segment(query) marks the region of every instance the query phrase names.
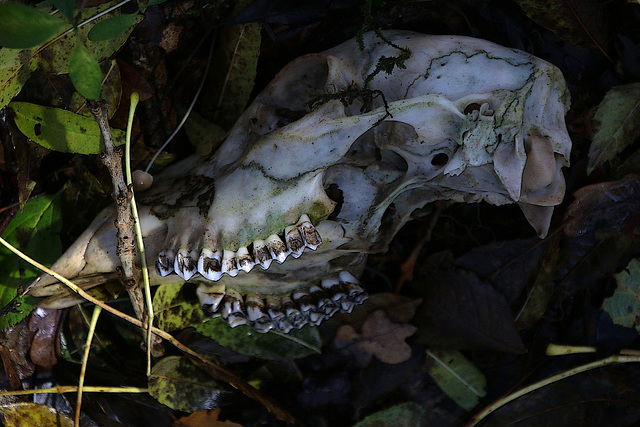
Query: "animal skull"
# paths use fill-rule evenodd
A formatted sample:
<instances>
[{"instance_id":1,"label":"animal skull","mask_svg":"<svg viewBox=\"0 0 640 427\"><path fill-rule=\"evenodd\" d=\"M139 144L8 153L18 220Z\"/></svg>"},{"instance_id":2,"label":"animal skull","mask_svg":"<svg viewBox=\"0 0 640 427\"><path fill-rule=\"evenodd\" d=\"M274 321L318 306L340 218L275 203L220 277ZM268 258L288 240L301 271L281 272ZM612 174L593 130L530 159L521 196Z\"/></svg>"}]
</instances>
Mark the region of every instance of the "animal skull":
<instances>
[{"instance_id":1,"label":"animal skull","mask_svg":"<svg viewBox=\"0 0 640 427\"><path fill-rule=\"evenodd\" d=\"M349 312L367 296L357 282L368 254L385 251L390 240L414 210L438 199L460 202L518 203L541 238L547 234L553 207L562 201L565 188L561 167L568 165L571 143L563 120L569 104L569 94L559 69L529 54L470 37L430 36L402 31L383 32L389 44L372 33L365 34L363 52L353 39L325 52L303 56L285 67L239 118L221 147L206 161L193 156L164 171L150 189L137 195L146 250L156 267L151 274L152 284L175 282L177 277L199 281L198 295L204 309L221 315L232 327L249 322L260 333L275 329L286 332L308 323L316 325L338 311ZM115 271L120 262L115 254L114 208L107 208L52 268L64 275L78 278ZM50 277L43 277L31 294L48 297L42 304L51 307L65 307L77 301ZM375 71L378 60L398 55L397 47L408 48L412 56L390 74Z\"/></svg>"}]
</instances>

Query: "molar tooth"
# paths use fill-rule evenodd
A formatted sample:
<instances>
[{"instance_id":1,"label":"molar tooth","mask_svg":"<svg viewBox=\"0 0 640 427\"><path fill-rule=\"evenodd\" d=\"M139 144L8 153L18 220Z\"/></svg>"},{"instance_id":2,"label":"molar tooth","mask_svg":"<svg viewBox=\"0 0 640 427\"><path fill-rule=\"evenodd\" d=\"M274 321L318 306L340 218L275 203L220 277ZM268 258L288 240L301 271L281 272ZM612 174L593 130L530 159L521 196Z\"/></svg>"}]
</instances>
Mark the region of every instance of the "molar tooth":
<instances>
[{"instance_id":1,"label":"molar tooth","mask_svg":"<svg viewBox=\"0 0 640 427\"><path fill-rule=\"evenodd\" d=\"M287 319L293 327L299 329L307 323L307 318L304 316L302 314L292 299L288 297L282 297L282 311L284 312Z\"/></svg>"},{"instance_id":2,"label":"molar tooth","mask_svg":"<svg viewBox=\"0 0 640 427\"><path fill-rule=\"evenodd\" d=\"M330 293L327 290L315 285L310 288L310 295L313 300L317 301L317 311L323 313L328 319L340 309L340 305L333 300Z\"/></svg>"},{"instance_id":3,"label":"molar tooth","mask_svg":"<svg viewBox=\"0 0 640 427\"><path fill-rule=\"evenodd\" d=\"M258 332L265 333L274 328L274 324L266 311L265 304L263 300L255 294L250 293L245 296L245 306L247 313L247 317L253 328Z\"/></svg>"},{"instance_id":4,"label":"molar tooth","mask_svg":"<svg viewBox=\"0 0 640 427\"><path fill-rule=\"evenodd\" d=\"M230 275L228 276L234 277L238 274L238 270L236 253L232 251L227 250L223 250L222 265L221 271Z\"/></svg>"},{"instance_id":5,"label":"molar tooth","mask_svg":"<svg viewBox=\"0 0 640 427\"><path fill-rule=\"evenodd\" d=\"M172 251L160 252L156 261L156 273L162 277L166 276L174 271L174 255Z\"/></svg>"},{"instance_id":6,"label":"molar tooth","mask_svg":"<svg viewBox=\"0 0 640 427\"><path fill-rule=\"evenodd\" d=\"M202 251L198 261L198 272L204 277L208 280L217 281L223 276L222 268L220 251L216 251L215 253L209 249L205 248Z\"/></svg>"},{"instance_id":7,"label":"molar tooth","mask_svg":"<svg viewBox=\"0 0 640 427\"><path fill-rule=\"evenodd\" d=\"M225 290L226 286L220 283L216 283L211 286L201 283L197 288L196 292L199 300L203 309L204 310L210 313L215 313L220 305L225 295Z\"/></svg>"},{"instance_id":8,"label":"molar tooth","mask_svg":"<svg viewBox=\"0 0 640 427\"><path fill-rule=\"evenodd\" d=\"M255 260L256 263L260 265L262 269L268 269L271 264L273 260L270 253L266 243L262 240L256 240L253 244Z\"/></svg>"},{"instance_id":9,"label":"molar tooth","mask_svg":"<svg viewBox=\"0 0 640 427\"><path fill-rule=\"evenodd\" d=\"M325 318L325 317L322 313L314 312L309 312L309 324L313 326L317 326L321 324L321 323Z\"/></svg>"},{"instance_id":10,"label":"molar tooth","mask_svg":"<svg viewBox=\"0 0 640 427\"><path fill-rule=\"evenodd\" d=\"M294 258L297 258L301 256L304 250L305 244L304 240L298 228L294 224L286 227L284 232L287 245L289 250Z\"/></svg>"},{"instance_id":11,"label":"molar tooth","mask_svg":"<svg viewBox=\"0 0 640 427\"><path fill-rule=\"evenodd\" d=\"M237 252L237 263L239 269L249 273L255 264L254 260L251 257L247 248L245 247L240 247Z\"/></svg>"},{"instance_id":12,"label":"molar tooth","mask_svg":"<svg viewBox=\"0 0 640 427\"><path fill-rule=\"evenodd\" d=\"M313 302L311 296L307 292L301 291L297 291L292 295L293 299L300 309L301 312L305 313L316 310L316 306Z\"/></svg>"},{"instance_id":13,"label":"molar tooth","mask_svg":"<svg viewBox=\"0 0 640 427\"><path fill-rule=\"evenodd\" d=\"M341 312L344 313L351 313L356 305L356 303L347 299L344 299L340 302L341 306Z\"/></svg>"},{"instance_id":14,"label":"molar tooth","mask_svg":"<svg viewBox=\"0 0 640 427\"><path fill-rule=\"evenodd\" d=\"M285 260L289 253L289 252L286 246L282 241L279 236L274 234L267 238L266 244L273 259L282 264Z\"/></svg>"},{"instance_id":15,"label":"molar tooth","mask_svg":"<svg viewBox=\"0 0 640 427\"><path fill-rule=\"evenodd\" d=\"M223 299L223 303L221 315L224 320L233 328L247 323L246 315L241 295L233 289L228 289Z\"/></svg>"},{"instance_id":16,"label":"molar tooth","mask_svg":"<svg viewBox=\"0 0 640 427\"><path fill-rule=\"evenodd\" d=\"M188 280L192 277L197 273L197 267L196 263L190 255L185 249L180 249L177 254L175 258L174 265L174 269L177 274L184 280Z\"/></svg>"},{"instance_id":17,"label":"molar tooth","mask_svg":"<svg viewBox=\"0 0 640 427\"><path fill-rule=\"evenodd\" d=\"M322 288L325 290L330 298L337 303L343 299L347 298L347 290L346 286L337 279L323 279L321 283Z\"/></svg>"},{"instance_id":18,"label":"molar tooth","mask_svg":"<svg viewBox=\"0 0 640 427\"><path fill-rule=\"evenodd\" d=\"M306 246L313 250L317 249L317 248L322 242L321 236L316 229L312 224L309 218L306 214L303 214L298 221L297 226L304 239Z\"/></svg>"},{"instance_id":19,"label":"molar tooth","mask_svg":"<svg viewBox=\"0 0 640 427\"><path fill-rule=\"evenodd\" d=\"M341 271L339 274L340 283L345 285L347 292L348 298L352 300L356 304L360 304L369 298L365 290L359 286L359 281L352 275L346 271Z\"/></svg>"},{"instance_id":20,"label":"molar tooth","mask_svg":"<svg viewBox=\"0 0 640 427\"><path fill-rule=\"evenodd\" d=\"M276 329L284 333L288 333L293 327L283 312L282 303L280 299L269 295L266 299L266 306L267 312L273 322Z\"/></svg>"}]
</instances>

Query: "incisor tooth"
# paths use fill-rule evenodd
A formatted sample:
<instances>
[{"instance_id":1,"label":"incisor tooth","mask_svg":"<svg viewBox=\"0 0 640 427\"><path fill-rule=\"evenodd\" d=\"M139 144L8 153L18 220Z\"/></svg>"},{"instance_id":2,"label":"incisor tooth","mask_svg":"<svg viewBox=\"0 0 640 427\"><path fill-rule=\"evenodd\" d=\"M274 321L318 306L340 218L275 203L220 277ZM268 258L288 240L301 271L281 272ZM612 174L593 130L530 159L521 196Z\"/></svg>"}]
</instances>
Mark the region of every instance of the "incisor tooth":
<instances>
[{"instance_id":1,"label":"incisor tooth","mask_svg":"<svg viewBox=\"0 0 640 427\"><path fill-rule=\"evenodd\" d=\"M202 251L198 261L198 270L200 274L208 280L217 281L223 276L220 251L216 251L215 253L209 249L204 248Z\"/></svg>"},{"instance_id":2,"label":"incisor tooth","mask_svg":"<svg viewBox=\"0 0 640 427\"><path fill-rule=\"evenodd\" d=\"M188 280L192 277L197 273L197 267L196 263L185 249L180 249L177 254L175 258L174 265L174 269L177 274L184 280Z\"/></svg>"},{"instance_id":3,"label":"incisor tooth","mask_svg":"<svg viewBox=\"0 0 640 427\"><path fill-rule=\"evenodd\" d=\"M254 260L251 257L247 248L245 247L240 247L237 252L237 264L239 269L245 271L247 274L251 271L255 264Z\"/></svg>"},{"instance_id":4,"label":"incisor tooth","mask_svg":"<svg viewBox=\"0 0 640 427\"><path fill-rule=\"evenodd\" d=\"M172 251L160 252L156 261L156 270L158 274L162 277L166 276L174 271L174 255Z\"/></svg>"},{"instance_id":5,"label":"incisor tooth","mask_svg":"<svg viewBox=\"0 0 640 427\"><path fill-rule=\"evenodd\" d=\"M286 246L278 236L274 234L267 238L266 244L273 259L282 264L285 260L289 253L289 252Z\"/></svg>"},{"instance_id":6,"label":"incisor tooth","mask_svg":"<svg viewBox=\"0 0 640 427\"><path fill-rule=\"evenodd\" d=\"M312 224L309 218L306 214L303 214L296 225L304 239L306 246L313 250L317 249L317 248L322 242L321 236L316 229Z\"/></svg>"},{"instance_id":7,"label":"incisor tooth","mask_svg":"<svg viewBox=\"0 0 640 427\"><path fill-rule=\"evenodd\" d=\"M273 260L270 253L265 241L261 240L256 240L253 244L255 260L256 263L260 265L262 269L268 269L271 264Z\"/></svg>"}]
</instances>

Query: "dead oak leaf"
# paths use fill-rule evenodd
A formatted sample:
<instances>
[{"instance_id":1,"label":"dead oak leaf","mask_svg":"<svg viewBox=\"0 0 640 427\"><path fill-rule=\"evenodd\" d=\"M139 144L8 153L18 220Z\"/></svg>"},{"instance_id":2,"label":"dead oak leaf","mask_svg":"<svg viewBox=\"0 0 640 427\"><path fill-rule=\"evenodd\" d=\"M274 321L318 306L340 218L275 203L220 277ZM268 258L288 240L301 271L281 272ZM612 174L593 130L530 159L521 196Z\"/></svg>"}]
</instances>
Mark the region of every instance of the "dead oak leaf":
<instances>
[{"instance_id":1,"label":"dead oak leaf","mask_svg":"<svg viewBox=\"0 0 640 427\"><path fill-rule=\"evenodd\" d=\"M334 340L334 346L338 349L343 349L351 353L355 358L359 366L364 367L370 362L372 356L376 356L381 361L388 364L398 364L409 360L411 356L411 347L405 342L406 338L414 334L418 330L415 326L407 324L399 324L391 322L383 310L377 310L368 316L362 327L362 333L358 333L351 325L344 325L340 327Z\"/></svg>"}]
</instances>

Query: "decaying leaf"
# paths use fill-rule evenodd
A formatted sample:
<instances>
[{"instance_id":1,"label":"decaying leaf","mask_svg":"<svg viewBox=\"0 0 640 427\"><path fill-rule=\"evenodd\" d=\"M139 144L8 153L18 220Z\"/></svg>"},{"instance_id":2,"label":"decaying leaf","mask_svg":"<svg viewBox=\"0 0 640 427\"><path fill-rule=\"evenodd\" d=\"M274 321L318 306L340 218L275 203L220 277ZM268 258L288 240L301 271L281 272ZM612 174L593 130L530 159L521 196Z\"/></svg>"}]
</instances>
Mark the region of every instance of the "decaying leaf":
<instances>
[{"instance_id":1,"label":"decaying leaf","mask_svg":"<svg viewBox=\"0 0 640 427\"><path fill-rule=\"evenodd\" d=\"M631 174L617 181L593 184L582 188L574 193L575 199L567 209L565 213L564 224L564 231L566 235L574 237L598 230L600 233L619 234L623 229L627 235L638 235L640 231L640 176Z\"/></svg>"},{"instance_id":2,"label":"decaying leaf","mask_svg":"<svg viewBox=\"0 0 640 427\"><path fill-rule=\"evenodd\" d=\"M214 380L190 362L187 358L179 356L171 356L161 359L153 368L149 380L149 393L161 403L175 410L190 412L205 410L217 407L227 398L234 393L229 387Z\"/></svg>"},{"instance_id":3,"label":"decaying leaf","mask_svg":"<svg viewBox=\"0 0 640 427\"><path fill-rule=\"evenodd\" d=\"M516 317L516 329L522 330L534 325L543 316L547 309L548 304L551 299L553 291L554 276L559 257L559 247L561 238L560 234L556 234L549 239L549 243L545 252L541 258L537 268L537 274L534 274L526 290L524 301L521 302L519 311Z\"/></svg>"},{"instance_id":4,"label":"decaying leaf","mask_svg":"<svg viewBox=\"0 0 640 427\"><path fill-rule=\"evenodd\" d=\"M389 426L400 427L411 427L423 425L431 425L425 421L430 417L425 409L416 403L412 402L406 402L385 409L370 415L366 417L355 425L355 427L385 427Z\"/></svg>"},{"instance_id":5,"label":"decaying leaf","mask_svg":"<svg viewBox=\"0 0 640 427\"><path fill-rule=\"evenodd\" d=\"M591 50L599 50L594 41L595 39L601 46L606 46L607 38L607 30L604 5L592 0L571 0L571 2L550 0L517 0L517 2L529 17L541 26L554 32L558 37Z\"/></svg>"},{"instance_id":6,"label":"decaying leaf","mask_svg":"<svg viewBox=\"0 0 640 427\"><path fill-rule=\"evenodd\" d=\"M219 427L242 427L242 425L229 421L222 421L218 419L220 414L220 408L217 408L209 410L195 412L187 416L180 418L173 423L173 427L198 427L202 426Z\"/></svg>"},{"instance_id":7,"label":"decaying leaf","mask_svg":"<svg viewBox=\"0 0 640 427\"><path fill-rule=\"evenodd\" d=\"M598 130L593 138L589 152L588 173L612 159L635 141L640 135L640 82L626 85L618 86L609 90L602 101L598 106L594 119L598 126Z\"/></svg>"},{"instance_id":8,"label":"decaying leaf","mask_svg":"<svg viewBox=\"0 0 640 427\"><path fill-rule=\"evenodd\" d=\"M0 420L5 427L24 427L31 426L54 427L74 427L74 422L70 418L58 412L49 406L26 402L18 403L0 406Z\"/></svg>"},{"instance_id":9,"label":"decaying leaf","mask_svg":"<svg viewBox=\"0 0 640 427\"><path fill-rule=\"evenodd\" d=\"M246 106L254 86L258 58L260 51L261 38L260 33L262 25L258 23L250 23L224 27L221 31L221 39L219 47L214 54L213 67L207 92L207 98L212 100L213 121L224 129L228 129L240 115ZM230 15L235 15L251 2L244 0L235 3Z\"/></svg>"},{"instance_id":10,"label":"decaying leaf","mask_svg":"<svg viewBox=\"0 0 640 427\"><path fill-rule=\"evenodd\" d=\"M615 323L622 326L631 328L635 327L640 333L640 322L637 321L640 316L640 259L633 259L629 264L626 269L615 275L617 283L617 288L612 296L604 300L603 309L608 312Z\"/></svg>"},{"instance_id":11,"label":"decaying leaf","mask_svg":"<svg viewBox=\"0 0 640 427\"><path fill-rule=\"evenodd\" d=\"M339 349L345 349L354 355L359 366L366 366L370 361L372 356L376 356L380 361L390 364L397 364L407 361L411 356L411 347L405 342L406 338L414 334L418 330L415 326L407 324L399 324L391 322L383 310L378 310L369 315L362 327L362 332L358 333L351 325L344 325L340 328L334 341L334 346Z\"/></svg>"},{"instance_id":12,"label":"decaying leaf","mask_svg":"<svg viewBox=\"0 0 640 427\"><path fill-rule=\"evenodd\" d=\"M486 379L482 372L477 368L461 353L457 351L432 349L427 351L427 369L430 375L436 382L442 391L459 405L468 411L475 407L486 394Z\"/></svg>"},{"instance_id":13,"label":"decaying leaf","mask_svg":"<svg viewBox=\"0 0 640 427\"><path fill-rule=\"evenodd\" d=\"M416 314L414 321L419 327L418 338L421 343L433 348L464 349L481 349L517 353L523 353L525 349L521 339L517 332L511 308L503 296L498 293L492 286L480 280L475 274L461 270L431 273L428 280L423 276L417 280L422 285L415 288L421 290L424 301Z\"/></svg>"}]
</instances>

